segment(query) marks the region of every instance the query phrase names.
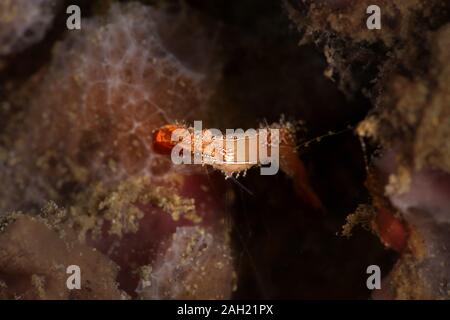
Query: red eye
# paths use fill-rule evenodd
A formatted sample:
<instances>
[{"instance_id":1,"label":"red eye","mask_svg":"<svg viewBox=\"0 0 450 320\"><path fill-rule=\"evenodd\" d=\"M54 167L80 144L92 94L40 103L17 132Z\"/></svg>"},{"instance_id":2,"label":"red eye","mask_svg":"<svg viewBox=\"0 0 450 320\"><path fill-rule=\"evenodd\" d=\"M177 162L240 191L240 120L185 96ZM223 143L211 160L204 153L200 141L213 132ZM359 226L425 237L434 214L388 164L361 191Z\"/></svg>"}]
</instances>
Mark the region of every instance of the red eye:
<instances>
[{"instance_id":1,"label":"red eye","mask_svg":"<svg viewBox=\"0 0 450 320\"><path fill-rule=\"evenodd\" d=\"M169 124L162 127L154 131L153 138L153 149L157 152L161 154L170 154L173 147L174 147L176 143L171 139L172 135L173 132L177 129L183 128L181 127L182 126Z\"/></svg>"}]
</instances>

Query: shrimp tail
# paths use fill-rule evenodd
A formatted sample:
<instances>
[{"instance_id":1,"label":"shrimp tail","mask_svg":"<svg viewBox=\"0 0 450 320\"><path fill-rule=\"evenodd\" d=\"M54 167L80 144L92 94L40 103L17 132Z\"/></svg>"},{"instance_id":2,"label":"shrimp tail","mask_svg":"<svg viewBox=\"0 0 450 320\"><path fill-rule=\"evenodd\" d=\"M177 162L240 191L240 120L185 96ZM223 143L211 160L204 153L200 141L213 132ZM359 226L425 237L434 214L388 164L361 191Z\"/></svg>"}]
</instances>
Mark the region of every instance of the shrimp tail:
<instances>
[{"instance_id":1,"label":"shrimp tail","mask_svg":"<svg viewBox=\"0 0 450 320\"><path fill-rule=\"evenodd\" d=\"M298 156L298 154L295 149L291 146L280 146L280 169L286 174L293 180L295 190L297 194L302 200L306 204L307 204L318 211L324 212L325 208L317 195L312 188L305 168L303 163Z\"/></svg>"}]
</instances>

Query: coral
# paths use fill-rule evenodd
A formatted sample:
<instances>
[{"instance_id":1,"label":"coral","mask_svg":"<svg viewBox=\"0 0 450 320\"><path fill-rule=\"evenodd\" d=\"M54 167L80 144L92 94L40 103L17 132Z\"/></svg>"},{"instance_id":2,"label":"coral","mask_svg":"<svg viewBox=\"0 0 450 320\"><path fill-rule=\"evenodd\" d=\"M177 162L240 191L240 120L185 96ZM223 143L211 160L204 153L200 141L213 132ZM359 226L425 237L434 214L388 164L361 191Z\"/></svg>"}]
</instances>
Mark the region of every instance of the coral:
<instances>
[{"instance_id":1,"label":"coral","mask_svg":"<svg viewBox=\"0 0 450 320\"><path fill-rule=\"evenodd\" d=\"M407 246L403 251L402 255L385 281L385 290L376 296L380 298L415 299L429 299L433 298L448 299L450 295L447 284L450 277L448 265L450 258L447 246L450 232L450 204L448 195L450 191L450 175L441 171L428 169L413 172L408 178L407 187L401 192L388 193L390 204L400 212L403 220L407 223L410 235L407 240ZM396 166L395 153L391 151L383 156L376 164L381 176L387 182L389 176L394 176ZM381 187L387 183L381 182ZM379 191L383 192L383 188Z\"/></svg>"},{"instance_id":2,"label":"coral","mask_svg":"<svg viewBox=\"0 0 450 320\"><path fill-rule=\"evenodd\" d=\"M398 74L386 75L382 81L383 92L377 100L377 110L373 113L377 114L376 124L377 130L373 133L373 137L380 140L383 145L395 148L402 155L399 161L413 169L431 168L445 171L450 173L450 114L448 106L450 102L450 96L447 84L450 80L450 70L448 63L450 56L450 24L447 24L437 31L430 34L427 43L430 49L430 62L426 71L410 78Z\"/></svg>"},{"instance_id":3,"label":"coral","mask_svg":"<svg viewBox=\"0 0 450 320\"><path fill-rule=\"evenodd\" d=\"M178 119L189 120L191 116L201 114L208 95L208 89L202 85L203 76L188 69L170 52L166 50L158 33L156 12L150 8L136 4L114 5L108 16L86 20L81 31L72 34L55 48L53 59L48 71L37 84L31 84L25 99L29 104L22 124L12 126L9 133L14 144L11 148L8 159L2 163L2 173L11 174L9 186L19 188L15 191L7 190L8 195L22 193L22 200L15 199L11 201L26 203L39 198L55 200L62 190L72 185L86 182L91 179L116 180L128 175L139 174L156 177L167 171L170 161L160 158L151 151L151 138L153 130L164 123ZM16 209L7 206L2 209Z\"/></svg>"},{"instance_id":4,"label":"coral","mask_svg":"<svg viewBox=\"0 0 450 320\"><path fill-rule=\"evenodd\" d=\"M351 95L363 89L370 90L376 80L379 68L384 65L401 64L408 68L415 68L423 55L422 48L422 42L426 36L425 30L433 30L443 25L448 18L448 2L440 0L426 1L422 0L394 1L385 0L371 1L367 0L361 1L320 1L300 0L295 2L298 6L287 6L290 15L304 34L304 41L313 41L323 50L329 66L326 75L339 82L340 89ZM382 10L382 30L369 30L366 26L367 15L366 10L369 5L378 5Z\"/></svg>"},{"instance_id":5,"label":"coral","mask_svg":"<svg viewBox=\"0 0 450 320\"><path fill-rule=\"evenodd\" d=\"M127 296L118 289L115 279L117 272L117 266L106 257L94 249L79 243L72 235L70 229L62 229L57 232L48 227L45 221L22 214L15 214L9 218L8 224L3 226L3 230L0 234L0 278L4 286L0 290L0 297L11 299L67 299L71 298L86 299L119 299ZM81 286L82 290L76 290L70 291L66 286L66 268L71 265L77 265L82 269Z\"/></svg>"},{"instance_id":6,"label":"coral","mask_svg":"<svg viewBox=\"0 0 450 320\"><path fill-rule=\"evenodd\" d=\"M146 299L167 298L228 298L231 293L233 265L229 239L229 228L223 219L217 199L207 199L211 196L200 175L197 179L188 178L197 189L184 185L182 190L175 184L170 188L154 186L142 177L122 182L115 186L106 187L99 184L79 195L77 202L66 210L58 208L54 203L49 203L35 219L23 214L8 215L1 226L0 235L3 241L0 245L0 256L5 261L0 266L0 279L8 286L2 294L10 299L13 293L26 298L82 298L87 299L120 298L129 295ZM83 282L82 286L86 291L76 292L68 291L64 285L66 277L65 270L57 270L51 265L52 261L66 267L71 264L80 266L88 285ZM35 274L43 276L45 282L55 283L54 287L45 286L43 294L39 296L31 289L18 289L18 285ZM103 282L107 281L111 286L98 288L95 281L90 280L91 262L102 271L91 271L102 272L107 279L98 279ZM152 287L147 289L146 293L140 292L142 276L138 271L149 267L153 269L151 280ZM37 265L29 261L45 247L52 249L41 255L48 262ZM215 278L205 278L201 274L213 267ZM13 276L18 265L22 265L28 272ZM26 260L14 260L16 256L23 256L17 252L25 252ZM29 236L35 240L34 246L28 240ZM115 290L118 285L124 292ZM197 196L196 202L189 195ZM182 253L177 250L181 245ZM12 256L14 264L10 265Z\"/></svg>"},{"instance_id":7,"label":"coral","mask_svg":"<svg viewBox=\"0 0 450 320\"><path fill-rule=\"evenodd\" d=\"M450 169L449 164L448 146L450 122L446 106L448 102L447 84L449 80L447 63L449 56L449 27L445 24L448 20L448 3L444 1L429 1L413 0L409 1L326 1L315 2L303 1L302 8L307 19L296 20L304 30L306 39L312 39L322 46L330 67L341 82L341 87L344 91L354 93L362 89L372 100L376 108L372 113L377 115L366 120L372 122L373 132L367 135L379 140L385 147L391 147L401 139L404 150L397 150L405 155L403 161L410 161L409 165L418 169L428 166L446 171ZM368 30L365 26L367 15L365 9L371 4L378 4L382 10L382 30Z\"/></svg>"},{"instance_id":8,"label":"coral","mask_svg":"<svg viewBox=\"0 0 450 320\"><path fill-rule=\"evenodd\" d=\"M79 1L82 12L82 30L67 31L60 1L0 1L0 183L0 299L89 299L368 298L372 293L366 289L366 265L378 264L386 277L377 298L424 299L449 298L449 181L449 73L450 5L446 0L356 0L128 1ZM169 140L174 128L188 128L194 120L202 120L208 128L263 128L285 116L287 120L271 126L280 129L279 174L264 177L247 164L205 162L201 165L174 165L168 155L175 145ZM366 29L367 5L379 5L382 10L382 31ZM73 264L81 266L82 290L68 291L66 267ZM202 148L203 161L214 156ZM342 233L346 238L336 236L347 217ZM300 33L289 29L293 22Z\"/></svg>"},{"instance_id":9,"label":"coral","mask_svg":"<svg viewBox=\"0 0 450 320\"><path fill-rule=\"evenodd\" d=\"M298 7L288 6L291 16L305 34L305 41L312 40L323 50L329 64L328 76L339 81L340 88L351 97L363 93L370 99L374 106L364 121L359 124L356 131L362 137L368 137L381 146L381 156L370 166L367 186L372 195L372 201L377 212L372 219L372 229L380 238L383 244L400 252L401 256L390 275L385 280L387 289L375 296L383 298L417 299L448 298L448 264L450 260L446 247L449 231L449 206L448 200L450 164L450 117L448 84L450 80L448 64L450 56L450 43L449 6L448 1L424 1L420 0L398 1L310 1L304 0ZM382 10L382 30L369 30L365 27L367 6L377 4ZM356 217L350 215L349 222Z\"/></svg>"},{"instance_id":10,"label":"coral","mask_svg":"<svg viewBox=\"0 0 450 320\"><path fill-rule=\"evenodd\" d=\"M56 9L60 6L62 0L37 0L33 1L21 0L4 0L0 2L0 56L8 55L19 52L36 43L42 40L53 21Z\"/></svg>"},{"instance_id":11,"label":"coral","mask_svg":"<svg viewBox=\"0 0 450 320\"><path fill-rule=\"evenodd\" d=\"M366 0L361 1L349 0L340 1L328 0L316 1L305 0L301 1L308 18L304 23L305 31L307 36L313 37L318 33L322 33L325 31L350 39L355 42L362 43L372 43L380 41L387 47L392 47L403 41L411 41L410 37L417 29L417 20L425 19L432 24L431 19L439 20L439 15L433 16L435 12L444 7L444 2L439 0L432 1L416 0L409 0L405 1L397 0L393 1L385 0L372 1ZM369 30L366 26L367 15L366 10L370 5L378 5L382 10L382 30Z\"/></svg>"},{"instance_id":12,"label":"coral","mask_svg":"<svg viewBox=\"0 0 450 320\"><path fill-rule=\"evenodd\" d=\"M223 299L231 295L232 287L232 277L233 267L231 255L226 234L213 233L200 227L178 227L167 249L161 253L152 268L151 275L140 282L139 297L147 299L206 299L210 298ZM209 281L203 281L203 279L208 275Z\"/></svg>"},{"instance_id":13,"label":"coral","mask_svg":"<svg viewBox=\"0 0 450 320\"><path fill-rule=\"evenodd\" d=\"M51 200L65 207L63 218L56 219L55 210L44 210L49 226L64 233L66 229L72 230L76 243L101 251L108 263L119 265L120 270L111 274L111 282L135 298L138 279L137 271L144 266L165 263L185 270L186 280L178 279L187 285L193 279L202 292L191 297L224 298L230 296L231 268L230 242L224 240L229 230L223 223L223 201L219 201L208 187L208 178L203 171L193 168L177 170L167 158L156 155L152 149L152 131L167 122L186 121L202 116L214 82L204 74L192 70L167 47L162 35L166 13L138 3L124 4L113 4L106 15L84 20L82 30L68 34L66 38L55 46L50 64L44 68L15 94L14 101L24 103L23 111L6 129L3 137L7 151L0 164L0 175L6 183L0 194L2 214L21 208L34 215ZM177 241L185 241L183 226L208 230L208 238L214 237L205 259L203 255L184 261L165 255L165 244L173 235ZM228 265L222 270L217 270L217 281L223 282L223 287L197 277L197 268L204 264L207 269L210 262ZM25 230L32 236L36 233L37 245L43 244L39 237L41 225L18 224L5 229L4 237L8 238L11 230L18 234ZM11 250L37 250L28 244L17 244L8 240ZM66 291L59 287L48 292L67 298ZM24 280L20 276L5 283L10 288ZM102 291L92 287L93 293L87 298L101 298ZM173 291L170 298L184 297L184 292ZM105 287L105 294L115 294L115 289ZM214 256L219 246L223 255ZM168 281L162 272L160 283ZM30 273L38 267L29 264ZM39 278L33 278L35 284L42 284ZM63 256L67 253L59 251L53 254ZM9 271L0 267L0 274Z\"/></svg>"}]
</instances>

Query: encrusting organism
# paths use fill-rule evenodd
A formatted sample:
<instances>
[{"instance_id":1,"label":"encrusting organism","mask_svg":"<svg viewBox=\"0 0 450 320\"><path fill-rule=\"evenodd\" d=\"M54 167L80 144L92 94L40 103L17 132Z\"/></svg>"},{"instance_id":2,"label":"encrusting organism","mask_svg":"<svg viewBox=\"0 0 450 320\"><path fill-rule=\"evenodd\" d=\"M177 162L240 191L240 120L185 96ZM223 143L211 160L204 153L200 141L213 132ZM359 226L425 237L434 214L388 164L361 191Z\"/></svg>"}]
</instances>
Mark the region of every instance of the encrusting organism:
<instances>
[{"instance_id":1,"label":"encrusting organism","mask_svg":"<svg viewBox=\"0 0 450 320\"><path fill-rule=\"evenodd\" d=\"M64 266L68 260L64 256L76 252L71 264L95 266L95 259L104 261L99 266L111 271L105 284L113 284L103 292L93 285L91 293L81 292L79 298L116 298L125 295L138 298L139 268L154 264L155 273L166 262L172 264L172 269L160 272L156 283L161 290L152 288L142 298L182 298L187 292L189 298L230 298L231 292L233 261L229 238L229 227L224 218L225 205L210 187L212 177L194 170L177 171L168 159L157 154L151 148L153 130L173 119L194 119L202 116L214 86L207 73L188 67L189 52L178 55L171 50L164 35L165 19L172 19L170 13L135 2L126 4L114 3L105 14L83 19L83 29L70 33L54 46L51 61L8 98L21 106L22 111L2 133L2 157L0 161L0 177L4 184L0 191L0 216L10 217L12 212L20 210L27 216L41 216L49 201L58 205L65 219L53 220L54 210L47 214L48 219L38 223L25 218L16 223L5 224L1 234L4 240L0 244L0 280L6 283L7 289L0 288L0 295L24 294L29 298L40 298L27 285L21 290L16 284L27 282L36 273L42 273L38 266L30 264L22 277L13 277L14 271L8 263L9 252L26 251L31 237L51 249L47 257ZM62 249L67 243L96 251L98 255L78 258L77 251ZM196 239L197 231L204 234L207 241L201 246L207 251L189 251L188 244ZM59 286L55 288L43 285L48 298L67 297L67 288ZM218 283L193 274L192 264L196 264L206 272L216 274ZM185 272L179 277L182 288L168 292L162 288L170 287L175 274L181 267ZM70 239L46 245L45 239L62 236L67 230L73 232ZM12 242L13 232L19 234L27 231L27 237L20 243ZM167 252L171 247L184 252L174 255ZM16 260L18 266L27 265L28 260ZM46 276L46 281L53 281L51 275ZM219 246L221 254L215 255ZM222 190L219 183L215 189ZM223 268L214 268L219 263Z\"/></svg>"}]
</instances>

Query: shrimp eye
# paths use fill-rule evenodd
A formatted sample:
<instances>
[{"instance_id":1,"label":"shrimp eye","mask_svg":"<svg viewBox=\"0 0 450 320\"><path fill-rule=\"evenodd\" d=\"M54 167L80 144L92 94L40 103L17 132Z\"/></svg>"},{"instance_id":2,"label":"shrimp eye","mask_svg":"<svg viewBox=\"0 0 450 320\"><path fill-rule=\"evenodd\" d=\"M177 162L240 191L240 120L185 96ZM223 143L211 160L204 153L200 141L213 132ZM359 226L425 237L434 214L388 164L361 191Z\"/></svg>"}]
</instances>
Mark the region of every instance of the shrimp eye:
<instances>
[{"instance_id":1,"label":"shrimp eye","mask_svg":"<svg viewBox=\"0 0 450 320\"><path fill-rule=\"evenodd\" d=\"M164 154L170 154L173 147L175 146L176 142L172 141L172 133L177 129L182 128L178 125L169 124L162 127L154 131L153 136L153 148L157 153Z\"/></svg>"}]
</instances>

